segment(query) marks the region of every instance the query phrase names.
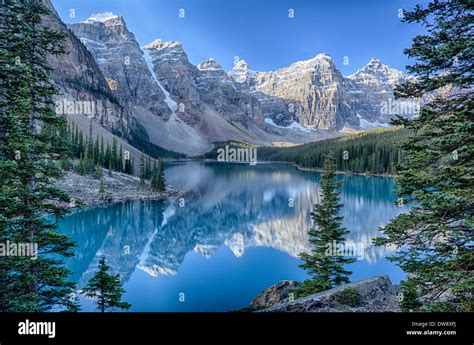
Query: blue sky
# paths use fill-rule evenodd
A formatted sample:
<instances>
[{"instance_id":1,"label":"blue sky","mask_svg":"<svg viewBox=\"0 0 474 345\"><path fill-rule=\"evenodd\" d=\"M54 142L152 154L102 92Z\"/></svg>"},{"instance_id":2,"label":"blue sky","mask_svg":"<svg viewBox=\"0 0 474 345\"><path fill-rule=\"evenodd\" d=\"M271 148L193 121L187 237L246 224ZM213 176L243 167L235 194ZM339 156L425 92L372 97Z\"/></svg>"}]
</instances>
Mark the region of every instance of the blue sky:
<instances>
[{"instance_id":1,"label":"blue sky","mask_svg":"<svg viewBox=\"0 0 474 345\"><path fill-rule=\"evenodd\" d=\"M231 69L236 56L247 61L252 69L261 71L274 70L300 60L310 59L319 53L329 53L343 74L348 75L365 65L373 56L390 66L403 70L410 61L403 55L403 49L409 46L414 35L422 32L422 28L414 24L401 23L398 14L399 9L410 9L416 4L426 0L259 0L56 0L52 0L63 21L67 23L82 21L93 13L109 11L124 17L128 27L135 35L142 46L157 38L181 41L190 61L196 65L212 56L227 70ZM184 19L179 16L179 9L184 9ZM290 8L294 11L294 18L289 18ZM71 9L75 10L75 18L70 17ZM343 64L344 56L348 57L348 65Z\"/></svg>"}]
</instances>

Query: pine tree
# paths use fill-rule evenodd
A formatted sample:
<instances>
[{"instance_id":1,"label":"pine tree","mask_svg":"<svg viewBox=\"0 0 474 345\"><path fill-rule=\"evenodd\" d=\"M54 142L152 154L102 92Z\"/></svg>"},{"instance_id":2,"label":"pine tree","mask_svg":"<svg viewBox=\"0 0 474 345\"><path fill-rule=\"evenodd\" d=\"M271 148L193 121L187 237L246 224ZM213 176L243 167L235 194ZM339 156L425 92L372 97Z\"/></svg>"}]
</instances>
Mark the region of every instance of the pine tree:
<instances>
[{"instance_id":1,"label":"pine tree","mask_svg":"<svg viewBox=\"0 0 474 345\"><path fill-rule=\"evenodd\" d=\"M310 253L301 253L300 258L305 262L299 266L303 268L311 275L311 278L303 282L294 292L298 297L330 289L341 284L350 282L348 276L352 273L344 269L344 265L355 262L355 259L342 256L337 253L337 246L344 245L345 238L349 231L342 227L343 218L339 214L343 205L339 202L338 190L341 184L335 181L335 165L333 156L327 154L324 164L323 172L320 179L321 193L321 199L320 203L314 205L314 210L311 214L314 223L313 227L309 230L309 240L312 247Z\"/></svg>"},{"instance_id":2,"label":"pine tree","mask_svg":"<svg viewBox=\"0 0 474 345\"><path fill-rule=\"evenodd\" d=\"M109 310L120 309L128 310L131 306L129 303L121 301L122 295L125 291L121 286L120 275L112 275L108 273L110 268L106 263L105 258L103 255L99 262L99 270L88 283L87 287L83 289L83 293L87 296L96 300L97 308L100 312L105 312Z\"/></svg>"},{"instance_id":3,"label":"pine tree","mask_svg":"<svg viewBox=\"0 0 474 345\"><path fill-rule=\"evenodd\" d=\"M110 145L108 142L107 145L104 156L104 164L105 164L108 169L109 167L109 163L111 160L111 150Z\"/></svg>"},{"instance_id":4,"label":"pine tree","mask_svg":"<svg viewBox=\"0 0 474 345\"><path fill-rule=\"evenodd\" d=\"M405 280L401 282L400 286L401 288L399 303L402 311L407 312L418 311L422 305L420 301L419 302L419 297L417 289L417 284L410 279Z\"/></svg>"},{"instance_id":5,"label":"pine tree","mask_svg":"<svg viewBox=\"0 0 474 345\"><path fill-rule=\"evenodd\" d=\"M104 192L105 194L105 187L104 178L102 177L100 178L99 187L99 193L103 194Z\"/></svg>"},{"instance_id":6,"label":"pine tree","mask_svg":"<svg viewBox=\"0 0 474 345\"><path fill-rule=\"evenodd\" d=\"M77 157L78 157L85 152L84 139L84 137L82 131L79 131L78 139L79 137L78 144L78 148Z\"/></svg>"},{"instance_id":7,"label":"pine tree","mask_svg":"<svg viewBox=\"0 0 474 345\"><path fill-rule=\"evenodd\" d=\"M105 161L106 163L105 156L104 141L103 137L101 137L99 153L99 163L100 165L105 167Z\"/></svg>"},{"instance_id":8,"label":"pine tree","mask_svg":"<svg viewBox=\"0 0 474 345\"><path fill-rule=\"evenodd\" d=\"M154 161L152 172L151 185L151 188L155 191L157 191L158 183L157 183L158 181L157 176L158 178L158 174L157 163L155 159Z\"/></svg>"},{"instance_id":9,"label":"pine tree","mask_svg":"<svg viewBox=\"0 0 474 345\"><path fill-rule=\"evenodd\" d=\"M442 304L450 310L473 311L472 293L474 289L474 188L473 179L474 137L472 75L474 60L474 51L472 47L472 13L474 6L472 1L453 0L449 1L433 1L424 6L417 5L412 12L404 12L404 22L419 23L426 27L427 34L414 37L411 47L404 51L409 57L416 60L416 64L406 67L408 71L418 77L396 89L396 96L403 98L411 97L416 98L429 94L431 100L422 107L420 115L412 120L399 118L393 122L411 129L414 133L402 144L406 159L398 167L398 193L400 200L414 204L410 211L395 218L382 230L386 237L376 240L378 245L393 244L402 249L388 259L397 263L410 276L410 284L416 287L423 310L439 310L438 306Z\"/></svg>"},{"instance_id":10,"label":"pine tree","mask_svg":"<svg viewBox=\"0 0 474 345\"><path fill-rule=\"evenodd\" d=\"M94 163L98 165L100 165L100 150L99 141L99 137L97 134L96 139L94 142Z\"/></svg>"},{"instance_id":11,"label":"pine tree","mask_svg":"<svg viewBox=\"0 0 474 345\"><path fill-rule=\"evenodd\" d=\"M114 137L112 141L111 156L112 165L112 169L117 170L118 170L117 161L118 163L118 158L117 141L115 137Z\"/></svg>"},{"instance_id":12,"label":"pine tree","mask_svg":"<svg viewBox=\"0 0 474 345\"><path fill-rule=\"evenodd\" d=\"M127 159L125 159L125 164L124 171L126 174L133 175L134 173L132 165L132 159L130 157Z\"/></svg>"},{"instance_id":13,"label":"pine tree","mask_svg":"<svg viewBox=\"0 0 474 345\"><path fill-rule=\"evenodd\" d=\"M150 180L151 178L151 160L149 156L146 158L145 173L145 179Z\"/></svg>"},{"instance_id":14,"label":"pine tree","mask_svg":"<svg viewBox=\"0 0 474 345\"><path fill-rule=\"evenodd\" d=\"M162 192L165 191L166 185L165 177L164 172L164 164L163 159L159 159L158 164L158 170L156 180L156 189L158 192Z\"/></svg>"},{"instance_id":15,"label":"pine tree","mask_svg":"<svg viewBox=\"0 0 474 345\"><path fill-rule=\"evenodd\" d=\"M89 155L87 157L88 159L93 160L94 158L94 147L93 136L92 123L92 119L90 119L89 124L89 131L87 143L87 151Z\"/></svg>"},{"instance_id":16,"label":"pine tree","mask_svg":"<svg viewBox=\"0 0 474 345\"><path fill-rule=\"evenodd\" d=\"M122 145L120 145L119 153L117 159L117 171L122 172L123 170L123 152Z\"/></svg>"},{"instance_id":17,"label":"pine tree","mask_svg":"<svg viewBox=\"0 0 474 345\"><path fill-rule=\"evenodd\" d=\"M145 184L145 177L146 179L145 172L145 158L143 153L142 153L140 161L140 186L144 186Z\"/></svg>"},{"instance_id":18,"label":"pine tree","mask_svg":"<svg viewBox=\"0 0 474 345\"><path fill-rule=\"evenodd\" d=\"M48 54L58 55L64 52L61 44L65 36L44 26L41 18L49 13L42 0L30 0L20 1L4 0L1 7L0 60L0 91L1 126L6 133L0 158L0 239L18 243L36 244L38 255L36 260L26 257L3 258L0 262L1 277L0 282L0 311L29 312L47 311L54 307L61 307L72 310L74 306L69 297L73 292L74 284L67 281L70 272L63 266L62 258L73 255L73 244L68 237L57 233L58 222L68 211L63 205L70 198L53 184L53 179L63 176L57 159L66 153L64 140L60 134L65 119L54 112L53 96L59 91L50 79L50 68L47 61Z\"/></svg>"}]
</instances>

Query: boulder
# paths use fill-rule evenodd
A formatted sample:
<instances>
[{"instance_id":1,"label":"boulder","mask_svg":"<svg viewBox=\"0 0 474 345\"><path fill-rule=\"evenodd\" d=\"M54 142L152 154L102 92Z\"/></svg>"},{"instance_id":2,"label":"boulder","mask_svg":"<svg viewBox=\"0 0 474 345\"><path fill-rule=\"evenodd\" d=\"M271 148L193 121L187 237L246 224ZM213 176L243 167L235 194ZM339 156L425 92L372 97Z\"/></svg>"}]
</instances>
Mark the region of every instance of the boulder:
<instances>
[{"instance_id":1,"label":"boulder","mask_svg":"<svg viewBox=\"0 0 474 345\"><path fill-rule=\"evenodd\" d=\"M298 283L294 281L284 280L271 286L263 291L252 300L250 307L253 309L262 309L271 307L277 304L283 303L290 300L291 289L297 287Z\"/></svg>"},{"instance_id":2,"label":"boulder","mask_svg":"<svg viewBox=\"0 0 474 345\"><path fill-rule=\"evenodd\" d=\"M339 286L335 288L315 294L307 296L291 301L285 301L266 308L260 311L267 312L401 312L397 300L398 287L392 284L388 276L378 276L371 278ZM277 290L276 285L264 291L275 289Z\"/></svg>"}]
</instances>

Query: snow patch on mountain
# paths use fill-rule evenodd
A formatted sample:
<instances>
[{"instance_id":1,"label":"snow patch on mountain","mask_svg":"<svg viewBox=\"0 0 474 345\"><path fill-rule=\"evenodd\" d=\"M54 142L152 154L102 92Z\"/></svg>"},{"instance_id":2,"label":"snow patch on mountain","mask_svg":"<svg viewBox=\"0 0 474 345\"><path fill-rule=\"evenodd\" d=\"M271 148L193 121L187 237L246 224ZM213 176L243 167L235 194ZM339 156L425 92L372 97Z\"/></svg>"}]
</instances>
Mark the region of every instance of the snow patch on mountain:
<instances>
[{"instance_id":1,"label":"snow patch on mountain","mask_svg":"<svg viewBox=\"0 0 474 345\"><path fill-rule=\"evenodd\" d=\"M90 24L96 22L101 22L103 23L109 20L118 18L120 17L116 15L111 12L104 12L100 13L96 13L92 14L89 18L81 22Z\"/></svg>"},{"instance_id":2,"label":"snow patch on mountain","mask_svg":"<svg viewBox=\"0 0 474 345\"><path fill-rule=\"evenodd\" d=\"M149 52L146 48L143 48L144 55L144 59L147 65L149 70L158 86L159 86L165 95L165 101L169 108L174 112L178 109L177 103L172 99L169 93L162 85L159 81L154 71L153 66L153 61L151 56Z\"/></svg>"},{"instance_id":3,"label":"snow patch on mountain","mask_svg":"<svg viewBox=\"0 0 474 345\"><path fill-rule=\"evenodd\" d=\"M299 123L295 122L292 123L288 126L280 126L276 124L275 124L273 120L269 118L265 118L265 123L269 124L276 127L281 128L294 130L306 132L308 133L314 131L314 129L313 128L305 127L301 126Z\"/></svg>"},{"instance_id":4,"label":"snow patch on mountain","mask_svg":"<svg viewBox=\"0 0 474 345\"><path fill-rule=\"evenodd\" d=\"M181 50L182 50L182 46L181 42L177 41L165 41L161 39L157 39L143 47L145 49L154 49L173 48L177 48Z\"/></svg>"},{"instance_id":5,"label":"snow patch on mountain","mask_svg":"<svg viewBox=\"0 0 474 345\"><path fill-rule=\"evenodd\" d=\"M360 116L361 115L357 115L358 119L359 117L360 124L359 129L366 130L384 127L388 127L391 125L388 123L381 123L378 121L374 121L372 122L368 121Z\"/></svg>"}]
</instances>

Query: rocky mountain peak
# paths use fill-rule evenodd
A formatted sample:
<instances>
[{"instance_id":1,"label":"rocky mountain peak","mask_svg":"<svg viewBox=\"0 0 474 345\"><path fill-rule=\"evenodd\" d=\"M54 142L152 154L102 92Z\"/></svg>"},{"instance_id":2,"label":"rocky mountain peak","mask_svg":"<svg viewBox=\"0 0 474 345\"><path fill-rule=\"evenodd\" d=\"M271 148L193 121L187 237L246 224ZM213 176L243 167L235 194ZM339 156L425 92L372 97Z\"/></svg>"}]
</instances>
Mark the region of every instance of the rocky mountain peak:
<instances>
[{"instance_id":1,"label":"rocky mountain peak","mask_svg":"<svg viewBox=\"0 0 474 345\"><path fill-rule=\"evenodd\" d=\"M335 65L332 58L329 54L325 53L322 53L318 54L314 57L310 59L301 61L298 61L289 66L289 68L293 67L300 68L314 68L318 66L327 67L335 67Z\"/></svg>"},{"instance_id":2,"label":"rocky mountain peak","mask_svg":"<svg viewBox=\"0 0 474 345\"><path fill-rule=\"evenodd\" d=\"M143 53L133 33L129 31L123 18L110 12L94 14L83 22L69 25L70 29L81 41L93 55L106 79L113 81L113 89L111 86L111 92L130 113L134 113L138 107L160 117L169 118L172 109L165 104L166 96L164 92L143 57Z\"/></svg>"},{"instance_id":3,"label":"rocky mountain peak","mask_svg":"<svg viewBox=\"0 0 474 345\"><path fill-rule=\"evenodd\" d=\"M373 57L369 62L367 65L376 66L381 66L383 65L381 61L381 60L377 59L379 58Z\"/></svg>"},{"instance_id":4,"label":"rocky mountain peak","mask_svg":"<svg viewBox=\"0 0 474 345\"><path fill-rule=\"evenodd\" d=\"M186 66L186 70L189 66L189 59L182 46L182 43L178 41L165 41L161 39L157 39L152 42L144 46L143 49L149 51L153 58L168 64L176 65L177 64Z\"/></svg>"},{"instance_id":5,"label":"rocky mountain peak","mask_svg":"<svg viewBox=\"0 0 474 345\"><path fill-rule=\"evenodd\" d=\"M183 51L182 44L181 42L177 41L165 41L161 39L157 39L152 42L144 46L143 48L148 50L153 49L159 50L166 49L170 49Z\"/></svg>"},{"instance_id":6,"label":"rocky mountain peak","mask_svg":"<svg viewBox=\"0 0 474 345\"><path fill-rule=\"evenodd\" d=\"M92 14L89 18L81 22L81 23L88 24L96 24L117 25L124 25L125 23L123 17L116 15L111 12L104 12L100 13L96 13Z\"/></svg>"},{"instance_id":7,"label":"rocky mountain peak","mask_svg":"<svg viewBox=\"0 0 474 345\"><path fill-rule=\"evenodd\" d=\"M249 83L255 80L257 73L249 68L248 63L244 60L238 60L235 64L232 70L228 72L228 74L235 82L240 83L245 83L245 82Z\"/></svg>"},{"instance_id":8,"label":"rocky mountain peak","mask_svg":"<svg viewBox=\"0 0 474 345\"><path fill-rule=\"evenodd\" d=\"M372 58L367 65L364 66L364 67L348 77L349 79L357 81L364 81L367 83L387 83L391 85L398 84L404 77L404 73L398 70L391 68L384 64L377 58Z\"/></svg>"},{"instance_id":9,"label":"rocky mountain peak","mask_svg":"<svg viewBox=\"0 0 474 345\"><path fill-rule=\"evenodd\" d=\"M312 59L309 60L316 61L320 61L318 62L325 61L323 62L333 63L333 59L332 58L329 54L325 53L319 53Z\"/></svg>"},{"instance_id":10,"label":"rocky mountain peak","mask_svg":"<svg viewBox=\"0 0 474 345\"><path fill-rule=\"evenodd\" d=\"M204 71L204 70L213 71L221 71L223 70L220 64L218 64L214 58L210 58L208 59L197 66L199 70Z\"/></svg>"},{"instance_id":11,"label":"rocky mountain peak","mask_svg":"<svg viewBox=\"0 0 474 345\"><path fill-rule=\"evenodd\" d=\"M238 70L240 69L247 70L249 69L248 64L246 61L241 59L236 62L233 68L233 70Z\"/></svg>"}]
</instances>

